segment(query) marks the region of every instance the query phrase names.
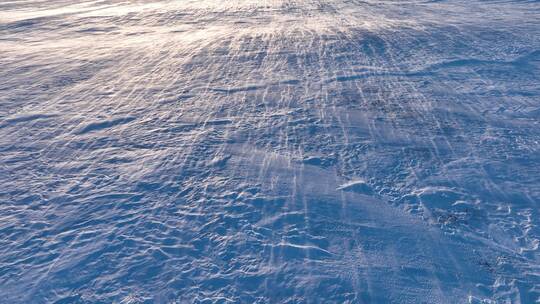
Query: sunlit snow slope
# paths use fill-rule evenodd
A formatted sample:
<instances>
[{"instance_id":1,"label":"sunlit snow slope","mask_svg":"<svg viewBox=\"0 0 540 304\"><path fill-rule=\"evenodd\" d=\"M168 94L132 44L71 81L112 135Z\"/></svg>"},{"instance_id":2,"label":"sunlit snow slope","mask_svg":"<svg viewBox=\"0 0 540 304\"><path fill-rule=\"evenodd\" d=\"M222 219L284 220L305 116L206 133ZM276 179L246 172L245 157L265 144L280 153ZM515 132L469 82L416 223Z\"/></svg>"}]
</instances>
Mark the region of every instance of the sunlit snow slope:
<instances>
[{"instance_id":1,"label":"sunlit snow slope","mask_svg":"<svg viewBox=\"0 0 540 304\"><path fill-rule=\"evenodd\" d=\"M142 1L0 0L0 303L482 303L534 303L540 301L540 1L440 1L312 0L212 0Z\"/></svg>"}]
</instances>

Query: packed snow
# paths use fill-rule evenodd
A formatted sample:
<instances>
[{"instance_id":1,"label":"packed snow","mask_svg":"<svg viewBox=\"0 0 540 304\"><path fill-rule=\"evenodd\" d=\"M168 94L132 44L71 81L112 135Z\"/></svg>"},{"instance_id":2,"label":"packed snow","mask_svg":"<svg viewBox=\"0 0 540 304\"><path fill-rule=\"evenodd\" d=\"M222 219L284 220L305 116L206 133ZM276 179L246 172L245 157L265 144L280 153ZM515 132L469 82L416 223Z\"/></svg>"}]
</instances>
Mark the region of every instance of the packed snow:
<instances>
[{"instance_id":1,"label":"packed snow","mask_svg":"<svg viewBox=\"0 0 540 304\"><path fill-rule=\"evenodd\" d=\"M114 0L9 0L0 2L0 303L540 303L540 1L424 0L397 1L383 0L180 0L172 1Z\"/></svg>"}]
</instances>

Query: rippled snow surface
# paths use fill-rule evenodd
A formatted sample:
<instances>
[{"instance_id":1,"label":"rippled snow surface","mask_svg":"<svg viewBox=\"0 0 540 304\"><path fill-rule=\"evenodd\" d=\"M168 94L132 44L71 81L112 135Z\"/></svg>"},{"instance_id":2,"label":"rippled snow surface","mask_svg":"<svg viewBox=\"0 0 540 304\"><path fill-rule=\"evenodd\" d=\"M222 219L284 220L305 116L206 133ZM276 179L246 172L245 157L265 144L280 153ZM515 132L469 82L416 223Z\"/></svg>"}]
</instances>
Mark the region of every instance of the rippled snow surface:
<instances>
[{"instance_id":1,"label":"rippled snow surface","mask_svg":"<svg viewBox=\"0 0 540 304\"><path fill-rule=\"evenodd\" d=\"M140 1L9 0L0 2L0 303L534 303L540 301L540 1L421 1L332 0Z\"/></svg>"}]
</instances>

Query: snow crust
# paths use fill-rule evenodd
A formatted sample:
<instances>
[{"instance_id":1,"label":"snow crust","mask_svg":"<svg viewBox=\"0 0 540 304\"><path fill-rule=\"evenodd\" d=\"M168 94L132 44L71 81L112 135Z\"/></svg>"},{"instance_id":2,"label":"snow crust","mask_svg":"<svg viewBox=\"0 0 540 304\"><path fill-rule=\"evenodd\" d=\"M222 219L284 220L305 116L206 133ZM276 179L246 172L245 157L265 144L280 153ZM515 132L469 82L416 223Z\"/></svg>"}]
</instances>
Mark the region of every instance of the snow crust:
<instances>
[{"instance_id":1,"label":"snow crust","mask_svg":"<svg viewBox=\"0 0 540 304\"><path fill-rule=\"evenodd\" d=\"M130 1L14 0L0 3L0 303L537 303L540 299L540 3L536 1L368 1L346 0Z\"/></svg>"}]
</instances>

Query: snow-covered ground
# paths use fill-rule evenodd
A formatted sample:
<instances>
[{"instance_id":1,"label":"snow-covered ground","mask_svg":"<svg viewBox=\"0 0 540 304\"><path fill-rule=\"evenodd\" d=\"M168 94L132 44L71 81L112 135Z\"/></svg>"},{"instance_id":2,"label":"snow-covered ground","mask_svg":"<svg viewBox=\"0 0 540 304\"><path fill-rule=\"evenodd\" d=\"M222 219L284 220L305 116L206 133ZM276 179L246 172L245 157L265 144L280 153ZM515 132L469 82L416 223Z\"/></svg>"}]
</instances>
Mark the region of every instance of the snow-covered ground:
<instances>
[{"instance_id":1,"label":"snow-covered ground","mask_svg":"<svg viewBox=\"0 0 540 304\"><path fill-rule=\"evenodd\" d=\"M315 0L215 0L139 1L9 0L0 2L0 303L536 303L540 301L540 1L458 0L437 1Z\"/></svg>"}]
</instances>

